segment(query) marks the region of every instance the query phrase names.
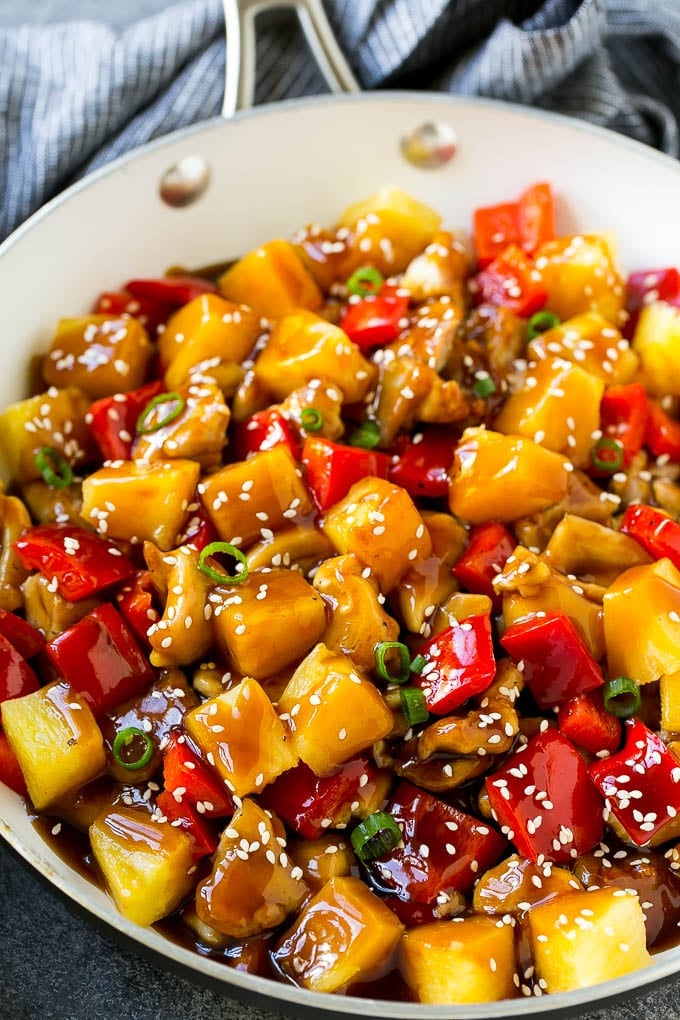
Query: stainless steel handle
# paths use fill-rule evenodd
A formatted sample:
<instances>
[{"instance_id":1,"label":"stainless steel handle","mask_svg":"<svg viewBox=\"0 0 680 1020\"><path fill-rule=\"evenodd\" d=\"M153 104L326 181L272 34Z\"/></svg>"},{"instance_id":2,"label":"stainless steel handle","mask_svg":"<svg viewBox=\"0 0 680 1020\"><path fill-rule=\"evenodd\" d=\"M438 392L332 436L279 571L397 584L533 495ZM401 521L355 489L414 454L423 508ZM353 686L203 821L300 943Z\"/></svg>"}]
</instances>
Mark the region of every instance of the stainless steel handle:
<instances>
[{"instance_id":1,"label":"stainless steel handle","mask_svg":"<svg viewBox=\"0 0 680 1020\"><path fill-rule=\"evenodd\" d=\"M360 91L360 87L336 40L322 4L322 0L223 0L226 34L226 55L225 88L222 116L228 119L239 109L249 108L253 105L256 76L256 19L259 14L276 11L293 11L296 15L319 71L333 93Z\"/></svg>"}]
</instances>

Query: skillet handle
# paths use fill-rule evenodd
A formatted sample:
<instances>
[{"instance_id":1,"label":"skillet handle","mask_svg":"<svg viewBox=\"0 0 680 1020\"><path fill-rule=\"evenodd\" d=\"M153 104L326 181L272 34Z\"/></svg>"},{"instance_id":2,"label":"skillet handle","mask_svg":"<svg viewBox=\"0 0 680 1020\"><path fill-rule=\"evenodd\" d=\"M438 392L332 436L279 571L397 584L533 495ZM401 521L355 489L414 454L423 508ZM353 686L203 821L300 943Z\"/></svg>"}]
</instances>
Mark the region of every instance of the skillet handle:
<instances>
[{"instance_id":1,"label":"skillet handle","mask_svg":"<svg viewBox=\"0 0 680 1020\"><path fill-rule=\"evenodd\" d=\"M294 11L307 41L311 54L331 92L336 93L360 91L360 87L339 47L325 13L321 0L223 0L226 32L226 58L225 89L222 116L228 120L237 110L250 108L254 102L256 71L256 17L261 13L286 10Z\"/></svg>"}]
</instances>

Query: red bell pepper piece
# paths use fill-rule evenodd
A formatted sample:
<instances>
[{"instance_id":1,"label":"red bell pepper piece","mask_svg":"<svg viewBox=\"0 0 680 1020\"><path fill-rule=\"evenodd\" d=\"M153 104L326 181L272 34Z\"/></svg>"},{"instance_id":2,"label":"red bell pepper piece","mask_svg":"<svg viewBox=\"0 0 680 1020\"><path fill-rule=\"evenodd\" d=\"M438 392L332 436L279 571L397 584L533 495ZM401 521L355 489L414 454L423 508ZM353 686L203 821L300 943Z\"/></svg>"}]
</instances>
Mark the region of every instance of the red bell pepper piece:
<instances>
[{"instance_id":1,"label":"red bell pepper piece","mask_svg":"<svg viewBox=\"0 0 680 1020\"><path fill-rule=\"evenodd\" d=\"M377 777L378 772L367 756L360 756L345 763L324 777L318 777L303 763L281 775L263 791L260 800L263 806L275 812L291 829L308 839L315 839L341 819L343 814L357 798L360 788Z\"/></svg>"},{"instance_id":2,"label":"red bell pepper piece","mask_svg":"<svg viewBox=\"0 0 680 1020\"><path fill-rule=\"evenodd\" d=\"M436 715L445 715L453 711L471 697L485 691L493 680L496 668L493 649L490 618L487 614L470 617L462 623L446 628L417 650L426 661L419 675L414 676L414 683L422 689L428 710Z\"/></svg>"},{"instance_id":3,"label":"red bell pepper piece","mask_svg":"<svg viewBox=\"0 0 680 1020\"><path fill-rule=\"evenodd\" d=\"M480 267L484 268L491 262L511 243L518 246L531 256L544 243L554 239L556 235L554 202L550 184L539 183L527 189L517 202L504 203L491 207L485 207L474 210L473 221L474 245Z\"/></svg>"},{"instance_id":4,"label":"red bell pepper piece","mask_svg":"<svg viewBox=\"0 0 680 1020\"><path fill-rule=\"evenodd\" d=\"M100 293L93 310L95 313L112 315L116 316L127 315L138 320L146 329L150 336L155 337L159 326L165 323L176 307L171 304L157 302L134 297L128 290Z\"/></svg>"},{"instance_id":5,"label":"red bell pepper piece","mask_svg":"<svg viewBox=\"0 0 680 1020\"><path fill-rule=\"evenodd\" d=\"M649 418L649 409L646 391L638 382L625 385L608 387L602 398L600 408L601 428L603 435L618 441L623 451L622 468L628 467L645 442Z\"/></svg>"},{"instance_id":6,"label":"red bell pepper piece","mask_svg":"<svg viewBox=\"0 0 680 1020\"><path fill-rule=\"evenodd\" d=\"M387 903L400 914L405 910L407 920L415 904L428 907L444 906L447 896L454 892L469 894L478 876L496 864L507 851L507 842L492 826L466 813L408 782L401 782L386 808L402 830L402 844L366 865L373 882L383 891L392 894Z\"/></svg>"},{"instance_id":7,"label":"red bell pepper piece","mask_svg":"<svg viewBox=\"0 0 680 1020\"><path fill-rule=\"evenodd\" d=\"M621 740L621 720L605 709L600 689L579 695L569 700L560 708L557 719L559 731L574 744L594 754L605 751L612 753L619 748Z\"/></svg>"},{"instance_id":8,"label":"red bell pepper piece","mask_svg":"<svg viewBox=\"0 0 680 1020\"><path fill-rule=\"evenodd\" d=\"M630 315L623 331L625 336L629 339L633 337L641 309L647 304L657 301L663 301L680 308L680 272L675 268L646 270L633 273L628 277L626 307Z\"/></svg>"},{"instance_id":9,"label":"red bell pepper piece","mask_svg":"<svg viewBox=\"0 0 680 1020\"><path fill-rule=\"evenodd\" d=\"M672 461L680 462L680 422L668 416L656 402L648 401L649 416L645 438L645 444L653 457L666 456Z\"/></svg>"},{"instance_id":10,"label":"red bell pepper piece","mask_svg":"<svg viewBox=\"0 0 680 1020\"><path fill-rule=\"evenodd\" d=\"M502 768L491 775L485 781L491 807L502 828L521 854L535 862L541 859L558 864L568 862L587 852L600 842L603 834L603 801L589 774L587 765L578 750L557 730L546 730L518 749Z\"/></svg>"},{"instance_id":11,"label":"red bell pepper piece","mask_svg":"<svg viewBox=\"0 0 680 1020\"><path fill-rule=\"evenodd\" d=\"M197 810L199 814L208 817L220 817L231 816L234 811L234 804L230 795L219 778L201 758L189 743L185 735L175 732L170 735L168 743L164 751L163 763L164 785L166 791L172 794L177 802L183 806L187 804Z\"/></svg>"},{"instance_id":12,"label":"red bell pepper piece","mask_svg":"<svg viewBox=\"0 0 680 1020\"><path fill-rule=\"evenodd\" d=\"M619 752L602 761L590 764L590 775L605 799L606 804L636 846L643 846L680 812L680 763L657 734L647 728L641 720L635 718L624 720L625 744Z\"/></svg>"},{"instance_id":13,"label":"red bell pepper piece","mask_svg":"<svg viewBox=\"0 0 680 1020\"><path fill-rule=\"evenodd\" d=\"M131 458L133 446L136 436L136 427L138 418L151 400L163 392L165 388L161 380L155 380L138 389L103 398L93 403L89 408L85 419L91 433L105 460L127 460Z\"/></svg>"},{"instance_id":14,"label":"red bell pepper piece","mask_svg":"<svg viewBox=\"0 0 680 1020\"><path fill-rule=\"evenodd\" d=\"M548 296L539 271L535 267L529 257L515 244L510 244L485 268L476 276L477 297L478 301L506 307L522 317L530 317L545 306Z\"/></svg>"},{"instance_id":15,"label":"red bell pepper piece","mask_svg":"<svg viewBox=\"0 0 680 1020\"><path fill-rule=\"evenodd\" d=\"M17 758L8 741L4 731L0 730L0 781L21 796L27 797L28 793L22 771Z\"/></svg>"},{"instance_id":16,"label":"red bell pepper piece","mask_svg":"<svg viewBox=\"0 0 680 1020\"><path fill-rule=\"evenodd\" d=\"M218 837L209 822L202 816L187 802L178 802L170 791L163 791L156 797L156 804L158 808L171 824L182 828L193 840L193 854L196 859L211 855L216 851L218 844Z\"/></svg>"},{"instance_id":17,"label":"red bell pepper piece","mask_svg":"<svg viewBox=\"0 0 680 1020\"><path fill-rule=\"evenodd\" d=\"M7 638L0 634L0 703L10 699L21 697L39 689L40 684L33 670L26 660L17 649Z\"/></svg>"},{"instance_id":18,"label":"red bell pepper piece","mask_svg":"<svg viewBox=\"0 0 680 1020\"><path fill-rule=\"evenodd\" d=\"M212 523L206 515L202 505L197 497L198 507L187 523L183 532L178 541L178 545L191 545L199 552L209 544L216 541L219 537Z\"/></svg>"},{"instance_id":19,"label":"red bell pepper piece","mask_svg":"<svg viewBox=\"0 0 680 1020\"><path fill-rule=\"evenodd\" d=\"M234 431L232 448L235 460L244 460L253 454L283 444L287 446L295 460L300 460L300 446L291 423L276 408L269 408L255 413L245 421L237 425Z\"/></svg>"},{"instance_id":20,"label":"red bell pepper piece","mask_svg":"<svg viewBox=\"0 0 680 1020\"><path fill-rule=\"evenodd\" d=\"M154 673L146 657L135 640L131 630L113 605L107 603L98 606L77 623L65 630L46 645L45 652L60 676L69 682L87 701L96 717L101 716L122 702L139 694L153 679Z\"/></svg>"},{"instance_id":21,"label":"red bell pepper piece","mask_svg":"<svg viewBox=\"0 0 680 1020\"><path fill-rule=\"evenodd\" d=\"M602 685L604 681L599 666L592 657L583 638L570 618L562 611L556 610L517 621L506 629L500 641L515 663L523 662L523 676L539 706L545 710L563 703L570 699Z\"/></svg>"},{"instance_id":22,"label":"red bell pepper piece","mask_svg":"<svg viewBox=\"0 0 680 1020\"><path fill-rule=\"evenodd\" d=\"M116 595L116 603L118 610L136 637L144 646L148 647L147 631L149 627L159 619L159 612L154 604L158 596L149 570L140 570L120 590Z\"/></svg>"},{"instance_id":23,"label":"red bell pepper piece","mask_svg":"<svg viewBox=\"0 0 680 1020\"><path fill-rule=\"evenodd\" d=\"M448 494L449 478L448 473L451 467L456 444L456 440L450 428L426 428L416 437L402 436L397 438L388 474L389 480L403 487L415 498L419 497L442 498Z\"/></svg>"},{"instance_id":24,"label":"red bell pepper piece","mask_svg":"<svg viewBox=\"0 0 680 1020\"><path fill-rule=\"evenodd\" d=\"M342 499L356 482L367 476L387 478L391 460L386 454L379 451L339 444L320 437L308 437L305 441L302 453L302 461L305 466L305 481L319 510L324 511Z\"/></svg>"},{"instance_id":25,"label":"red bell pepper piece","mask_svg":"<svg viewBox=\"0 0 680 1020\"><path fill-rule=\"evenodd\" d=\"M348 303L341 313L339 325L351 340L359 346L363 353L390 342L397 338L403 327L402 321L408 312L409 302L408 294L391 285L383 284L379 294Z\"/></svg>"},{"instance_id":26,"label":"red bell pepper piece","mask_svg":"<svg viewBox=\"0 0 680 1020\"><path fill-rule=\"evenodd\" d=\"M75 602L92 596L131 577L135 572L135 567L114 544L94 533L78 526L69 524L43 524L28 529L14 542L14 546L24 567L29 570L36 569L50 579L55 580L58 591L65 599Z\"/></svg>"},{"instance_id":27,"label":"red bell pepper piece","mask_svg":"<svg viewBox=\"0 0 680 1020\"><path fill-rule=\"evenodd\" d=\"M655 559L667 557L680 570L680 525L660 510L643 504L634 504L627 507L622 520L620 530L634 539Z\"/></svg>"},{"instance_id":28,"label":"red bell pepper piece","mask_svg":"<svg viewBox=\"0 0 680 1020\"><path fill-rule=\"evenodd\" d=\"M169 277L131 280L126 283L123 289L137 299L162 304L167 304L177 307L187 304L195 298L208 293L219 293L216 285L210 281L199 277L185 276Z\"/></svg>"},{"instance_id":29,"label":"red bell pepper piece","mask_svg":"<svg viewBox=\"0 0 680 1020\"><path fill-rule=\"evenodd\" d=\"M471 593L487 595L491 598L495 609L499 610L503 599L495 593L492 583L493 579L502 569L517 545L516 541L506 527L500 523L490 522L473 527L470 533L468 545L453 568L453 573L464 589Z\"/></svg>"},{"instance_id":30,"label":"red bell pepper piece","mask_svg":"<svg viewBox=\"0 0 680 1020\"><path fill-rule=\"evenodd\" d=\"M45 638L37 629L21 617L4 609L0 609L0 634L12 644L25 659L29 659L36 655L45 646Z\"/></svg>"},{"instance_id":31,"label":"red bell pepper piece","mask_svg":"<svg viewBox=\"0 0 680 1020\"><path fill-rule=\"evenodd\" d=\"M518 204L518 217L519 245L528 254L533 256L537 249L545 243L556 238L556 220L554 199L550 185L546 183L538 183L528 188L522 195Z\"/></svg>"}]
</instances>

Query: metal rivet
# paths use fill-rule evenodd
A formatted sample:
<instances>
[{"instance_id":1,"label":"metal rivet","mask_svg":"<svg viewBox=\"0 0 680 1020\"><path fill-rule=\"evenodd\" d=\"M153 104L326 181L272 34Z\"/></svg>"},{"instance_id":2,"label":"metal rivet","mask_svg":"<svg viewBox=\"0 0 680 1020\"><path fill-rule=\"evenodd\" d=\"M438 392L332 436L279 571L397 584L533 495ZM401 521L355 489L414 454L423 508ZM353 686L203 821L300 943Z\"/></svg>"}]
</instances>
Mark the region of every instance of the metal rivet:
<instances>
[{"instance_id":1,"label":"metal rivet","mask_svg":"<svg viewBox=\"0 0 680 1020\"><path fill-rule=\"evenodd\" d=\"M196 155L189 155L183 157L164 174L160 183L159 190L162 200L172 207L183 207L192 203L202 196L208 186L210 179L210 169L205 159Z\"/></svg>"},{"instance_id":2,"label":"metal rivet","mask_svg":"<svg viewBox=\"0 0 680 1020\"><path fill-rule=\"evenodd\" d=\"M458 136L454 129L449 125L442 122L427 122L420 125L401 139L401 145L402 154L411 163L421 168L431 169L443 166L449 162L455 154L458 146Z\"/></svg>"}]
</instances>

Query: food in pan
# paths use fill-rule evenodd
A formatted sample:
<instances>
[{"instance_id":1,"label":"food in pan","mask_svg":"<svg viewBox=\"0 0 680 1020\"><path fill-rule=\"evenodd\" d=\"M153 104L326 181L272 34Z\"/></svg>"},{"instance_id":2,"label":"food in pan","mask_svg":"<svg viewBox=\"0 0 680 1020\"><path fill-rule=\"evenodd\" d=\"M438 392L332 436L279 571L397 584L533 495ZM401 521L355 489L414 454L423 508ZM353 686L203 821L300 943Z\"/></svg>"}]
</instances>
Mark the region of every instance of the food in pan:
<instances>
[{"instance_id":1,"label":"food in pan","mask_svg":"<svg viewBox=\"0 0 680 1020\"><path fill-rule=\"evenodd\" d=\"M586 987L648 965L652 952L677 941L680 901L680 276L675 268L622 274L611 234L558 235L551 188L540 182L512 201L474 211L471 245L442 225L437 212L393 188L348 208L333 229L310 225L288 240L274 239L218 271L135 280L99 296L93 313L59 321L34 394L0 415L0 441L11 485L0 497L1 779L25 799L47 838L103 882L125 918L162 929L229 965L316 990L436 1003L481 1002Z\"/></svg>"}]
</instances>

